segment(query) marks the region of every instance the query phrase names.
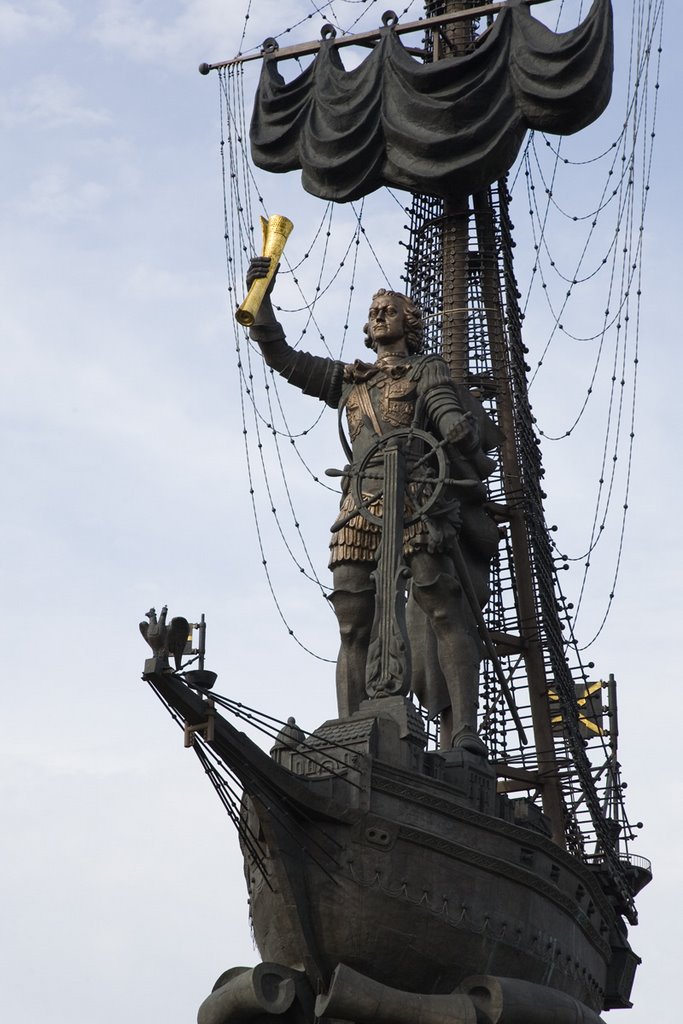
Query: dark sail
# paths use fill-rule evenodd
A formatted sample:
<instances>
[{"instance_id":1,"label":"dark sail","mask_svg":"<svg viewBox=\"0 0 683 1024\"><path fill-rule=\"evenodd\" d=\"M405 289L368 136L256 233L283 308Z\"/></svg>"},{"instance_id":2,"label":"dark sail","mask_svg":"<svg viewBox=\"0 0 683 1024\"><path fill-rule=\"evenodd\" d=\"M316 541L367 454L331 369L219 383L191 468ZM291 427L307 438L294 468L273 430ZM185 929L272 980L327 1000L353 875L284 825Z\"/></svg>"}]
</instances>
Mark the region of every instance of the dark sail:
<instances>
[{"instance_id":1,"label":"dark sail","mask_svg":"<svg viewBox=\"0 0 683 1024\"><path fill-rule=\"evenodd\" d=\"M576 29L558 35L531 16L528 6L512 0L509 9L502 11L489 35L474 53L423 65L411 58L391 28L385 28L375 49L357 69L345 71L333 42L325 39L313 64L288 85L277 70L277 55L264 60L251 126L251 154L256 165L273 173L301 169L303 188L321 198L341 202L355 200L383 186L448 197L475 193L505 174L514 161L528 128L565 136L585 128L601 114L610 99L613 64L611 0L595 0L588 16Z\"/></svg>"}]
</instances>

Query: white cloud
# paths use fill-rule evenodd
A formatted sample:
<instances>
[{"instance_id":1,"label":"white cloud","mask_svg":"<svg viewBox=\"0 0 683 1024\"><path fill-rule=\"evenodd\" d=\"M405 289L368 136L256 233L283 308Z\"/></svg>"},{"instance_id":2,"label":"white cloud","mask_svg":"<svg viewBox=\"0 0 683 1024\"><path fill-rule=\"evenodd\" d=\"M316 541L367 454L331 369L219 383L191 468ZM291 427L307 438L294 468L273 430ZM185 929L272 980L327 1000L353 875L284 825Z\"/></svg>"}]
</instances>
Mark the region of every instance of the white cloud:
<instances>
[{"instance_id":1,"label":"white cloud","mask_svg":"<svg viewBox=\"0 0 683 1024\"><path fill-rule=\"evenodd\" d=\"M105 124L110 120L109 115L103 110L92 107L84 99L81 91L59 76L46 74L37 76L26 86L13 90L0 99L0 124L7 126L32 124L59 127L70 126L88 128Z\"/></svg>"},{"instance_id":2,"label":"white cloud","mask_svg":"<svg viewBox=\"0 0 683 1024\"><path fill-rule=\"evenodd\" d=\"M206 289L206 285L199 277L194 281L181 273L161 267L156 267L146 263L140 263L131 268L126 285L129 294L138 298L157 300L173 299L182 291L187 298L194 296L201 298Z\"/></svg>"},{"instance_id":3,"label":"white cloud","mask_svg":"<svg viewBox=\"0 0 683 1024\"><path fill-rule=\"evenodd\" d=\"M64 5L57 0L22 0L22 4L0 1L0 45L14 43L27 37L39 33L53 34L65 31L71 23L71 17Z\"/></svg>"},{"instance_id":4,"label":"white cloud","mask_svg":"<svg viewBox=\"0 0 683 1024\"><path fill-rule=\"evenodd\" d=\"M168 17L161 21L145 13L144 5L134 3L129 0L107 0L94 22L93 33L98 42L107 47L123 50L131 58L144 60L176 57L182 52L186 53L189 42L212 33L220 34L226 32L228 17L225 5L217 0L189 0L176 6L176 13L168 11Z\"/></svg>"},{"instance_id":5,"label":"white cloud","mask_svg":"<svg viewBox=\"0 0 683 1024\"><path fill-rule=\"evenodd\" d=\"M91 180L77 180L62 167L53 167L31 182L26 196L19 205L23 212L54 222L63 224L74 221L90 220L99 214L111 194L109 188L100 182Z\"/></svg>"},{"instance_id":6,"label":"white cloud","mask_svg":"<svg viewBox=\"0 0 683 1024\"><path fill-rule=\"evenodd\" d=\"M164 20L159 19L145 12L146 7L153 9L159 6L136 3L131 0L105 0L101 11L94 20L92 34L99 43L108 49L117 48L135 60L146 60L187 58L188 50L200 51L204 59L209 60L232 56L227 50L241 37L243 17L242 9L236 14L233 7L222 0L182 0L174 4L175 11L166 10ZM298 20L295 3L268 1L259 5L258 16L258 27L284 21L293 23ZM247 23L247 28L254 28L257 19L253 16ZM268 34L264 27L259 41Z\"/></svg>"}]
</instances>

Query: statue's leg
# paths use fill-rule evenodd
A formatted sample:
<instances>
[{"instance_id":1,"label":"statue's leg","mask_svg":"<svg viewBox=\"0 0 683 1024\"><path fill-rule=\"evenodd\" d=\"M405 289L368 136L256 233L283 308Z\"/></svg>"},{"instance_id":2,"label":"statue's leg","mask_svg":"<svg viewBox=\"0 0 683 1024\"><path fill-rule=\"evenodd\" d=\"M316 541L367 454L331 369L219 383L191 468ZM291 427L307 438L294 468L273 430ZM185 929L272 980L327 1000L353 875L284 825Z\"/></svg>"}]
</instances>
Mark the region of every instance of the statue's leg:
<instances>
[{"instance_id":1,"label":"statue's leg","mask_svg":"<svg viewBox=\"0 0 683 1024\"><path fill-rule=\"evenodd\" d=\"M447 685L451 709L441 714L441 745L445 748L455 744L482 754L485 748L476 733L481 646L477 633L475 620L462 587L453 573L450 560L444 556L420 551L411 556L410 563L414 599L429 618L437 641L439 663Z\"/></svg>"},{"instance_id":2,"label":"statue's leg","mask_svg":"<svg viewBox=\"0 0 683 1024\"><path fill-rule=\"evenodd\" d=\"M341 718L347 717L357 710L361 701L366 698L365 681L367 655L374 615L375 598L374 587L370 575L375 567L373 562L344 562L333 569L333 590L329 597L338 619L341 643L336 672L338 712Z\"/></svg>"}]
</instances>

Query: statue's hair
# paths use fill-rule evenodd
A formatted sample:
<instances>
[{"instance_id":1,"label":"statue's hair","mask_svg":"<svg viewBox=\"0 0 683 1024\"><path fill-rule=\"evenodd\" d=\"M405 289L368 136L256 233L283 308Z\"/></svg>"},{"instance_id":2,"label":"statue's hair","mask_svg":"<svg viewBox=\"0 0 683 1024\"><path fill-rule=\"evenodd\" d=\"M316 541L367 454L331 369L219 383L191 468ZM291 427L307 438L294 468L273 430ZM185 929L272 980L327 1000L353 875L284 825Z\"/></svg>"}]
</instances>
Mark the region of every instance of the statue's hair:
<instances>
[{"instance_id":1,"label":"statue's hair","mask_svg":"<svg viewBox=\"0 0 683 1024\"><path fill-rule=\"evenodd\" d=\"M388 296L401 300L404 313L405 329L405 338L408 350L411 355L420 353L423 346L423 340L424 326L421 311L411 298L400 292L380 288L373 296L373 301L379 297ZM366 346L376 351L376 346L369 334L369 323L365 323L364 328Z\"/></svg>"}]
</instances>

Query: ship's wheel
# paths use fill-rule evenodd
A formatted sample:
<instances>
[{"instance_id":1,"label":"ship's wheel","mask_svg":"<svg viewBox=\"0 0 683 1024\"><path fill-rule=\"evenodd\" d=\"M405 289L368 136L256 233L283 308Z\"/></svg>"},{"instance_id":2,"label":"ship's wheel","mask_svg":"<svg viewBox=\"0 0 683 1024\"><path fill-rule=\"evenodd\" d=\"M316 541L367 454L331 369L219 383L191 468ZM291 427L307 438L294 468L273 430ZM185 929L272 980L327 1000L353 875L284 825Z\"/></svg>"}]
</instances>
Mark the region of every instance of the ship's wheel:
<instances>
[{"instance_id":1,"label":"ship's wheel","mask_svg":"<svg viewBox=\"0 0 683 1024\"><path fill-rule=\"evenodd\" d=\"M382 527L383 519L372 511L372 506L383 497L383 490L379 490L367 497L372 488L366 486L375 478L371 470L372 465L391 448L397 448L409 452L414 442L421 442L425 450L406 476L406 487L410 486L410 510L406 510L403 526L408 526L425 517L438 501L448 480L448 464L443 440L438 441L426 431L412 427L397 429L378 438L350 474L350 488L355 507L350 516L360 515L373 525Z\"/></svg>"}]
</instances>

